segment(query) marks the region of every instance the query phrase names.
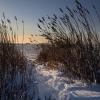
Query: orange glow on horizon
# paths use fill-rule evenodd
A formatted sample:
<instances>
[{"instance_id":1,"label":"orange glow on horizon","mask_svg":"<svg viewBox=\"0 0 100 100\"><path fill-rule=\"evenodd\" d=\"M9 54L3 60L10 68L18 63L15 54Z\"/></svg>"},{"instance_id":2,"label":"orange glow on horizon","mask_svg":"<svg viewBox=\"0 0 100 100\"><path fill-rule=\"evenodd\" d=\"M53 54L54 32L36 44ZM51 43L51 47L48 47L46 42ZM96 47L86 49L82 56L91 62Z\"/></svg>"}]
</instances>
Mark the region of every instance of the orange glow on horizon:
<instances>
[{"instance_id":1,"label":"orange glow on horizon","mask_svg":"<svg viewBox=\"0 0 100 100\"><path fill-rule=\"evenodd\" d=\"M19 35L18 38L18 42L16 43L22 43L22 40L24 44L25 43L33 43L37 44L42 43L47 43L49 41L42 36L36 35L35 34L32 38L30 35L25 35L24 38L24 42L23 40L23 36L21 35Z\"/></svg>"}]
</instances>

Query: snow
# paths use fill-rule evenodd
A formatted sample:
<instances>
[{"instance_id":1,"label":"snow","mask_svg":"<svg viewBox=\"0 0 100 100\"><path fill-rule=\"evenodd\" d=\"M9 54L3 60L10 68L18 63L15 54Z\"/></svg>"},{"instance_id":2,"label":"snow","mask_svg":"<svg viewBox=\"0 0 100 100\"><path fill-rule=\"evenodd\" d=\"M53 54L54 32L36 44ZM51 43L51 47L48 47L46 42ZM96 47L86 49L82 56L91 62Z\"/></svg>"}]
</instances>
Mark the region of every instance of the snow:
<instances>
[{"instance_id":1,"label":"snow","mask_svg":"<svg viewBox=\"0 0 100 100\"><path fill-rule=\"evenodd\" d=\"M57 70L50 70L46 69L44 65L41 65L35 64L34 68L33 66L34 72L34 76L36 80L33 84L35 83L37 85L38 89L38 95L41 100L47 100L45 99L56 100L100 100L100 85L96 84L89 85L88 83L88 85L77 80L73 82L70 79L66 77L62 76L61 72ZM26 45L26 47L24 47L24 51L26 56L30 62L31 63L32 63L34 59L35 60L39 52L40 51L36 49L36 46L31 47L30 45ZM32 90L31 90L29 94L30 94Z\"/></svg>"},{"instance_id":2,"label":"snow","mask_svg":"<svg viewBox=\"0 0 100 100\"><path fill-rule=\"evenodd\" d=\"M38 82L39 93L41 98L43 98L43 100L44 100L43 96L50 96L53 98L51 99L62 100L100 100L100 86L98 85L94 85L90 86L84 85L83 83L76 81L78 82L72 83L69 81L71 80L67 78L62 76L59 71L55 70L50 70L44 69L46 68L42 65L37 65L36 68L36 78ZM98 86L98 88L96 87Z\"/></svg>"},{"instance_id":3,"label":"snow","mask_svg":"<svg viewBox=\"0 0 100 100\"><path fill-rule=\"evenodd\" d=\"M40 46L36 44L24 44L22 48L22 45L20 44L19 43L18 48L22 51L23 49L24 54L28 60L32 61L36 59L38 54L39 54L40 50Z\"/></svg>"}]
</instances>

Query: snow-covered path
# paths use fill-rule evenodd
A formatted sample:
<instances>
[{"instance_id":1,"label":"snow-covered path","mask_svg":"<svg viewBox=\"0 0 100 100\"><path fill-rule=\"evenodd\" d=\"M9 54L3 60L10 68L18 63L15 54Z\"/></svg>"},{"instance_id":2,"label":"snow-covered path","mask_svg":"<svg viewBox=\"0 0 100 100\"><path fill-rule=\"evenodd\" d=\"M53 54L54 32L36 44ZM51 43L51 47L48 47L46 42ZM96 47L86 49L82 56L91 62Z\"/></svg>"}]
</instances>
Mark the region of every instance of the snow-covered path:
<instances>
[{"instance_id":1,"label":"snow-covered path","mask_svg":"<svg viewBox=\"0 0 100 100\"><path fill-rule=\"evenodd\" d=\"M37 78L36 78L38 82L39 94L41 99L42 98L44 100L45 100L44 97L48 98L51 97L51 100L100 100L100 85L96 85L88 86L82 85L84 84L80 82L70 83L70 80L68 78L64 77L62 77L59 71L51 70L47 70L43 67L45 66L40 65L37 65L36 68L36 74L35 74Z\"/></svg>"},{"instance_id":2,"label":"snow-covered path","mask_svg":"<svg viewBox=\"0 0 100 100\"><path fill-rule=\"evenodd\" d=\"M35 70L34 75L37 81L37 85L39 94L38 94L41 100L46 100L44 99L49 100L47 99L52 100L100 100L100 85L94 85L88 86L82 85L84 84L80 82L70 83L70 80L68 78L64 77L62 77L61 72L60 72L56 70L48 70L44 67L46 66L36 64L34 68L35 68ZM33 61L37 56L39 52L40 51L35 48L37 47L30 47L30 45L29 45L24 48L25 54L27 58L29 61Z\"/></svg>"}]
</instances>

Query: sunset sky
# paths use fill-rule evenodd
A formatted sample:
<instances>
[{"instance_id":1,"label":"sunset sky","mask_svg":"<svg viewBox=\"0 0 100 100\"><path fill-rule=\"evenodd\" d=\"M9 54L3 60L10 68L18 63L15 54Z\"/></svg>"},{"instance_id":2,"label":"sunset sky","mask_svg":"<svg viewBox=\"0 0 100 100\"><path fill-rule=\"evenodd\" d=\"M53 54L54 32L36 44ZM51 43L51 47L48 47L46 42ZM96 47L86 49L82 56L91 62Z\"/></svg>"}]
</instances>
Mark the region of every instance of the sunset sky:
<instances>
[{"instance_id":1,"label":"sunset sky","mask_svg":"<svg viewBox=\"0 0 100 100\"><path fill-rule=\"evenodd\" d=\"M15 23L14 16L17 16L18 20L18 24L20 27L21 28L22 26L21 21L24 20L25 24L25 33L28 35L30 35L30 33L33 34L39 34L38 27L37 29L38 18L41 18L42 16L46 16L50 15L51 16L55 13L59 15L59 10L57 9L62 8L64 8L67 4L70 7L74 6L73 5L73 1L75 0L0 0L0 16L2 16L2 12L5 12L6 17L10 19L11 19L13 25L14 27ZM81 0L85 5L84 1L86 1L87 7L89 7L91 3L94 3L99 10L100 8L100 0ZM18 33L21 33L21 29L20 32ZM97 25L98 27L98 24Z\"/></svg>"}]
</instances>

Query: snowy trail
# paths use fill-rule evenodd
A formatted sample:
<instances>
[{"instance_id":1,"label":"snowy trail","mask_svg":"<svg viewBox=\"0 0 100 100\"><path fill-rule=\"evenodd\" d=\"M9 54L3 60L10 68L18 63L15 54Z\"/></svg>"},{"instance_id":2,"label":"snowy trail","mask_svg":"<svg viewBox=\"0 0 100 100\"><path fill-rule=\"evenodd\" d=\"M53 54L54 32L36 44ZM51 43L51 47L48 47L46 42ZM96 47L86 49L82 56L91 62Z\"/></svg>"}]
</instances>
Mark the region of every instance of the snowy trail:
<instances>
[{"instance_id":1,"label":"snowy trail","mask_svg":"<svg viewBox=\"0 0 100 100\"><path fill-rule=\"evenodd\" d=\"M37 85L39 94L39 96L41 99L42 100L49 99L50 96L50 100L100 100L100 85L84 86L83 87L83 83L79 82L76 82L72 84L72 82L70 85L70 80L68 78L64 77L62 77L61 72L60 72L56 70L51 70L53 71L45 69L46 68L42 65L37 65L39 64L35 65L35 70L34 75L37 81ZM31 62L35 59L36 59L37 56L39 52L39 50L37 50L35 46L31 47L30 45L27 45L24 49L25 54L28 60Z\"/></svg>"},{"instance_id":2,"label":"snowy trail","mask_svg":"<svg viewBox=\"0 0 100 100\"><path fill-rule=\"evenodd\" d=\"M82 86L84 85L80 82L77 82L72 84L72 82L70 85L70 80L64 77L62 77L58 71L53 71L49 70L49 71L44 68L45 67L41 65L37 65L36 68L36 73L37 81L39 82L38 85L40 97L41 98L44 100L45 95L48 99L50 95L51 98L52 96L51 100L100 100L100 85L84 86L86 85Z\"/></svg>"},{"instance_id":3,"label":"snowy trail","mask_svg":"<svg viewBox=\"0 0 100 100\"><path fill-rule=\"evenodd\" d=\"M55 98L57 95L56 96L57 92L57 91L52 88L47 82L49 81L47 80L51 80L52 79L53 81L54 78L51 74L51 72L48 76L46 75L46 76L42 74L42 71L43 71L42 68L44 66L37 66L36 70L36 74L34 75L38 78L36 78L38 82L39 94L40 98L43 98L41 99L45 100L45 98L53 97L52 98L52 99L56 99ZM46 74L46 72L43 72L44 73ZM54 97L53 95L54 93ZM50 83L51 82L49 82L49 83Z\"/></svg>"}]
</instances>

